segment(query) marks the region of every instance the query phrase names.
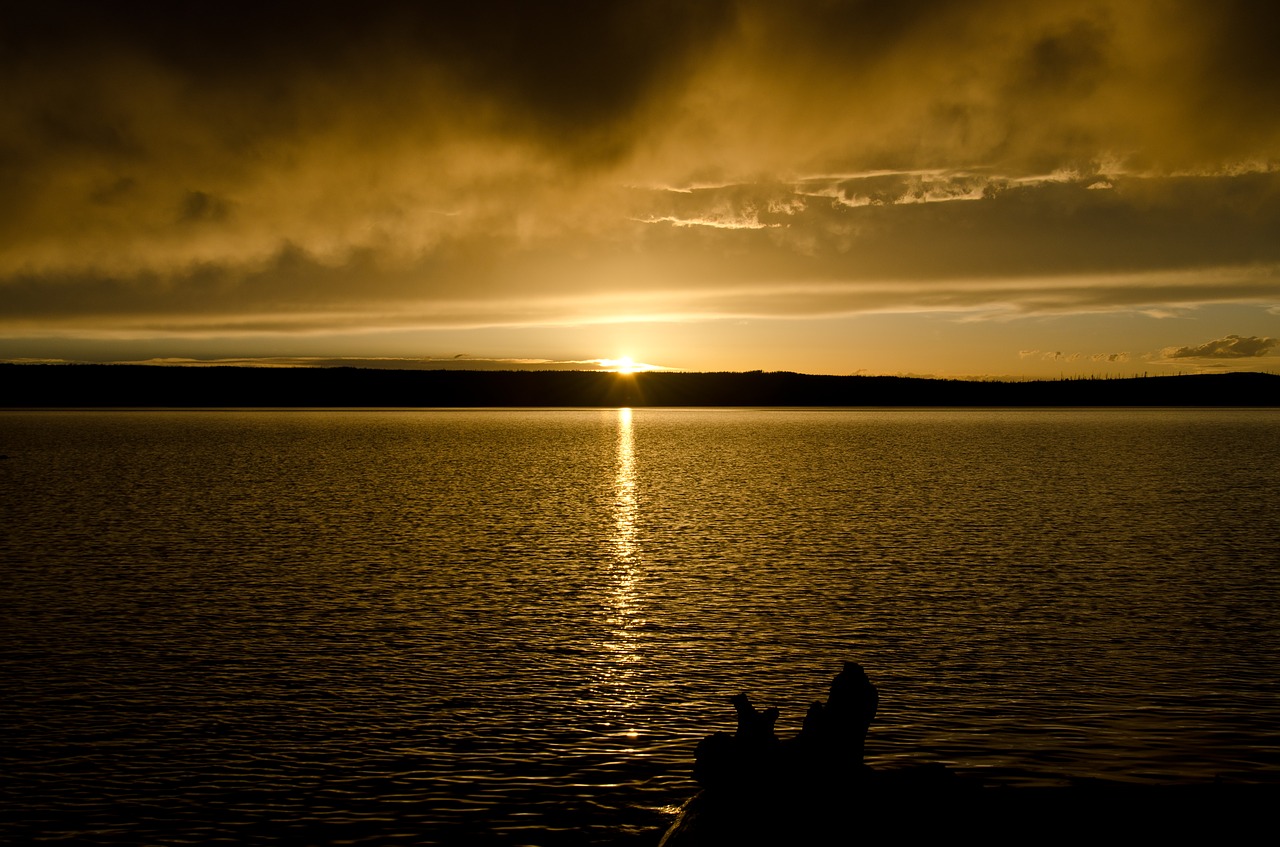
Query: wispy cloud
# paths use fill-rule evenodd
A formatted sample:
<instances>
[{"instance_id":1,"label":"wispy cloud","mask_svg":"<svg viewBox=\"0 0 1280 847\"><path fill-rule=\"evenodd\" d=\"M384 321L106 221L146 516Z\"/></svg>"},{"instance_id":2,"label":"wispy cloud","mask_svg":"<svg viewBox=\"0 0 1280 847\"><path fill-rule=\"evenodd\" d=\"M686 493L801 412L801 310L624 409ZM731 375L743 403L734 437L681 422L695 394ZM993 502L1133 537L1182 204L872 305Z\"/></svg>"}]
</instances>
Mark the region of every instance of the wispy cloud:
<instances>
[{"instance_id":1,"label":"wispy cloud","mask_svg":"<svg viewBox=\"0 0 1280 847\"><path fill-rule=\"evenodd\" d=\"M1168 359L1237 359L1268 356L1280 346L1280 339L1269 337L1230 335L1198 345L1166 348L1161 352L1162 357Z\"/></svg>"},{"instance_id":2,"label":"wispy cloud","mask_svg":"<svg viewBox=\"0 0 1280 847\"><path fill-rule=\"evenodd\" d=\"M703 227L732 230L743 229L762 229L780 226L780 224L771 224L763 223L753 216L741 216L729 217L711 216L700 218L682 218L669 216L653 217L633 220L648 224L667 223L679 227Z\"/></svg>"},{"instance_id":3,"label":"wispy cloud","mask_svg":"<svg viewBox=\"0 0 1280 847\"><path fill-rule=\"evenodd\" d=\"M1127 352L1097 353L1027 350L1021 350L1017 353L1020 359L1034 359L1042 361L1059 362L1074 362L1089 361L1097 363L1114 364L1128 363L1132 355Z\"/></svg>"}]
</instances>

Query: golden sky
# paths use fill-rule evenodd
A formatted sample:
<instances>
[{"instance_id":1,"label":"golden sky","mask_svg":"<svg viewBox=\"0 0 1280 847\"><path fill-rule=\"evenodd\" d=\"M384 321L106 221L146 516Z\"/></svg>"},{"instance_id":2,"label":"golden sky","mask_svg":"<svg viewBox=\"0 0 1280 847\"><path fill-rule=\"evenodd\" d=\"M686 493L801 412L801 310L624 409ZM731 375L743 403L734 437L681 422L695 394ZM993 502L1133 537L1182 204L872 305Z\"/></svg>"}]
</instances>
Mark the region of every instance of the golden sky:
<instances>
[{"instance_id":1,"label":"golden sky","mask_svg":"<svg viewBox=\"0 0 1280 847\"><path fill-rule=\"evenodd\" d=\"M182 359L421 366L589 366L619 356L679 369L1022 376L1280 368L1280 7L1268 3L1159 0L899 0L888 2L362 2L334 12L315 2L48 2L6 10L0 32L0 358L133 361Z\"/></svg>"}]
</instances>

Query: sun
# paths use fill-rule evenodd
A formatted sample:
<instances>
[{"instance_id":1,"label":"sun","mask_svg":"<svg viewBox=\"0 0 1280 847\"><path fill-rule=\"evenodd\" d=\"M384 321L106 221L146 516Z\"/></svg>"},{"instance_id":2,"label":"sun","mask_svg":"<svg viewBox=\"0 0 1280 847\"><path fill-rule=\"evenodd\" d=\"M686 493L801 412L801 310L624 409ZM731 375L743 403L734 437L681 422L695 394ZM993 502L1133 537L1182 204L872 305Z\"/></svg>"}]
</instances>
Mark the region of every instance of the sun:
<instances>
[{"instance_id":1,"label":"sun","mask_svg":"<svg viewBox=\"0 0 1280 847\"><path fill-rule=\"evenodd\" d=\"M609 371L620 374L633 374L648 369L648 366L637 362L630 356L622 356L614 359L603 359L599 360L602 368Z\"/></svg>"},{"instance_id":2,"label":"sun","mask_svg":"<svg viewBox=\"0 0 1280 847\"><path fill-rule=\"evenodd\" d=\"M598 369L620 375L632 375L655 371L670 370L662 366L635 360L632 356L625 355L615 358L605 358L590 360L598 365Z\"/></svg>"}]
</instances>

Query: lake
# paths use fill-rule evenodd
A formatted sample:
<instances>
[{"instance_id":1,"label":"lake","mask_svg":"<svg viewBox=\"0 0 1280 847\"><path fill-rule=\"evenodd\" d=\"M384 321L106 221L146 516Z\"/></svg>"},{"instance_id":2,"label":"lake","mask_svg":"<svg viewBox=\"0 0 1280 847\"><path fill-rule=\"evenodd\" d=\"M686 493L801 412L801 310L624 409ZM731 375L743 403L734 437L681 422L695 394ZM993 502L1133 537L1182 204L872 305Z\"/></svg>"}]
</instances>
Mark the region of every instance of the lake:
<instances>
[{"instance_id":1,"label":"lake","mask_svg":"<svg viewBox=\"0 0 1280 847\"><path fill-rule=\"evenodd\" d=\"M742 691L782 710L778 734L788 738L846 660L861 662L880 691L880 711L867 739L871 765L937 761L1000 785L1050 785L1087 777L1145 782L1277 781L1280 761L1280 412L1272 410L626 410L0 411L0 646L1 836L113 843L647 844L696 787L690 775L697 740L735 724L728 696Z\"/></svg>"}]
</instances>

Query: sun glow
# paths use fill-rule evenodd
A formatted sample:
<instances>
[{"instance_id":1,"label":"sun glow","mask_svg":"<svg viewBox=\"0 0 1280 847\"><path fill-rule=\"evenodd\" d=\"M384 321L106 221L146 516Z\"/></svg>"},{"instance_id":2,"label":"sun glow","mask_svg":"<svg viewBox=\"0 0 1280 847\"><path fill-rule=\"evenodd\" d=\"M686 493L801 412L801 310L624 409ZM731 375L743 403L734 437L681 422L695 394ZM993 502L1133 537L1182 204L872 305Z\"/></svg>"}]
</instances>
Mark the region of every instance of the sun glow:
<instances>
[{"instance_id":1,"label":"sun glow","mask_svg":"<svg viewBox=\"0 0 1280 847\"><path fill-rule=\"evenodd\" d=\"M605 368L620 374L631 374L648 369L648 366L635 362L630 356L623 356L615 359L605 359L601 360L601 365Z\"/></svg>"}]
</instances>

